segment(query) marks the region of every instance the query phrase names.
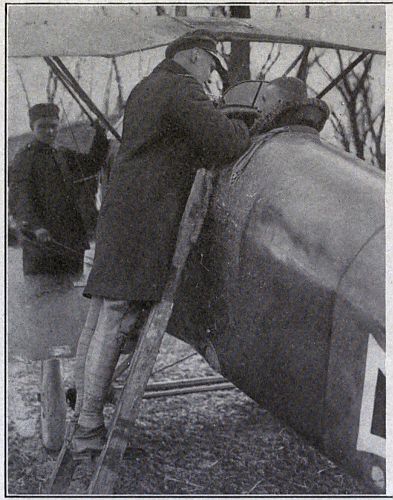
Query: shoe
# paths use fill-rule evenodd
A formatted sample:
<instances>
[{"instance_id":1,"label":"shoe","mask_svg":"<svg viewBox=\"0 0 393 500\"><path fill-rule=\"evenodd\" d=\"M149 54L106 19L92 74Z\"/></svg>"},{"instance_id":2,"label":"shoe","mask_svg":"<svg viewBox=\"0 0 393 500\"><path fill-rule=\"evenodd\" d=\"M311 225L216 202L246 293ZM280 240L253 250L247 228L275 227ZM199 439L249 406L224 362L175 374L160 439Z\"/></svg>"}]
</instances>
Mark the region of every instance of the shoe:
<instances>
[{"instance_id":1,"label":"shoe","mask_svg":"<svg viewBox=\"0 0 393 500\"><path fill-rule=\"evenodd\" d=\"M81 460L92 458L100 453L105 445L107 437L107 431L104 425L102 425L96 428L88 428L78 425L72 439L72 453L74 460Z\"/></svg>"}]
</instances>

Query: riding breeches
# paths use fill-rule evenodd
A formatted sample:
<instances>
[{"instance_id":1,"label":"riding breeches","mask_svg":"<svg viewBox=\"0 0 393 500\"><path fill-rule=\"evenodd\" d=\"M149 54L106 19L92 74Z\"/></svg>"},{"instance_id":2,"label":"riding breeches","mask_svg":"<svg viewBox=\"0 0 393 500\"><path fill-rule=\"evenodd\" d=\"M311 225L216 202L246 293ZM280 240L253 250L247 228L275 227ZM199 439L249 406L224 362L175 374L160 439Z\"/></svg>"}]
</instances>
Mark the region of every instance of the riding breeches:
<instances>
[{"instance_id":1,"label":"riding breeches","mask_svg":"<svg viewBox=\"0 0 393 500\"><path fill-rule=\"evenodd\" d=\"M95 428L104 424L103 411L104 403L121 350L129 332L146 306L144 302L131 302L116 300L110 300L100 297L92 297L86 321L78 343L75 364L75 381L77 393L77 398L75 410L75 417L80 425L87 428Z\"/></svg>"}]
</instances>

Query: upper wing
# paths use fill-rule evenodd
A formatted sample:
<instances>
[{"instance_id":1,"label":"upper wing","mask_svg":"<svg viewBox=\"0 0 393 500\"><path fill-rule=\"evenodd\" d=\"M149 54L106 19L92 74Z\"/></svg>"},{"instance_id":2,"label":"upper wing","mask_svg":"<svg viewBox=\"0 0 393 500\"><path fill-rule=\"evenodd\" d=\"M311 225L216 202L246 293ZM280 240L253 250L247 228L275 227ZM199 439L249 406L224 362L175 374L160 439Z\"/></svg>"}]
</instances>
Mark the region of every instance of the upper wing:
<instances>
[{"instance_id":1,"label":"upper wing","mask_svg":"<svg viewBox=\"0 0 393 500\"><path fill-rule=\"evenodd\" d=\"M89 6L85 5L7 5L8 31L8 55L15 57L44 56L101 56L112 57L166 45L174 39L191 30L205 28L212 30L220 40L245 39L251 41L275 42L380 53L385 53L385 11L383 6L378 7L374 6L369 11L364 5L364 14L355 16L351 20L349 30L348 21L340 21L339 16L327 14L323 19L301 19L293 17L282 17L254 16L250 19L172 17L168 16L157 16L154 6L135 7L128 5Z\"/></svg>"}]
</instances>

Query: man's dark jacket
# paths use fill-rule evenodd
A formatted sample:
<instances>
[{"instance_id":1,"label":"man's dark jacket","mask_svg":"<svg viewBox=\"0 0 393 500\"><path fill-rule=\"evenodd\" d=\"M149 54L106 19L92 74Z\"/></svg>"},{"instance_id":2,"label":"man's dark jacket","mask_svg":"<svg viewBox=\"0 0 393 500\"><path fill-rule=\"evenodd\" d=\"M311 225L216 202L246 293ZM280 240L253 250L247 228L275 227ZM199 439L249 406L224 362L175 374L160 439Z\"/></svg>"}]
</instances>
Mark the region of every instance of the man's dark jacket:
<instances>
[{"instance_id":1,"label":"man's dark jacket","mask_svg":"<svg viewBox=\"0 0 393 500\"><path fill-rule=\"evenodd\" d=\"M108 140L99 128L89 153L84 155L65 148L56 148L34 141L23 148L16 156L10 167L9 174L9 210L19 224L24 223L27 230L31 232L39 228L46 228L56 243L38 244L33 237L31 243L26 239L23 245L23 268L25 274L55 274L81 271L84 251L89 245L78 202L77 187L81 178L96 174L105 158L108 147Z\"/></svg>"},{"instance_id":2,"label":"man's dark jacket","mask_svg":"<svg viewBox=\"0 0 393 500\"><path fill-rule=\"evenodd\" d=\"M203 90L201 84L176 62L166 59L155 68L152 73L135 87L128 98L124 118L122 142L112 171L108 189L98 219L95 261L84 294L121 300L152 301L160 300L174 251L178 228L197 168L218 166L227 163L241 155L249 146L249 134L246 125L240 121L228 119L223 113L216 109Z\"/></svg>"}]
</instances>

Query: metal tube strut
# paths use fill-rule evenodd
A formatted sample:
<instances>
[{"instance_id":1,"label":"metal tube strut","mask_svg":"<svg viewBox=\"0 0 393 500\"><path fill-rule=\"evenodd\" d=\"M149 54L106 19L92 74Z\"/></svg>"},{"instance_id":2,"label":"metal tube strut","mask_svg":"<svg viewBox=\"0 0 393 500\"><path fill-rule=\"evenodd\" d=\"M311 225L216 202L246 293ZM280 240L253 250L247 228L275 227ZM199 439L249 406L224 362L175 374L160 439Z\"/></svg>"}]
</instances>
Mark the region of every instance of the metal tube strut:
<instances>
[{"instance_id":1,"label":"metal tube strut","mask_svg":"<svg viewBox=\"0 0 393 500\"><path fill-rule=\"evenodd\" d=\"M363 60L370 53L366 52L364 52L359 56L340 74L316 96L319 100L321 98L334 87L336 86L339 81L351 71L353 70L355 66Z\"/></svg>"},{"instance_id":2,"label":"metal tube strut","mask_svg":"<svg viewBox=\"0 0 393 500\"><path fill-rule=\"evenodd\" d=\"M86 116L91 124L94 125L94 120L86 109L82 104L80 100L70 86L65 76L61 71L54 63L50 58L45 56L44 59L47 64L51 69L56 76L58 77L62 84L69 93L78 104L81 110Z\"/></svg>"},{"instance_id":3,"label":"metal tube strut","mask_svg":"<svg viewBox=\"0 0 393 500\"><path fill-rule=\"evenodd\" d=\"M97 116L106 127L119 142L121 142L121 137L104 115L85 92L71 73L58 56L51 58L57 65L65 75L70 84L78 95L92 112Z\"/></svg>"}]
</instances>

